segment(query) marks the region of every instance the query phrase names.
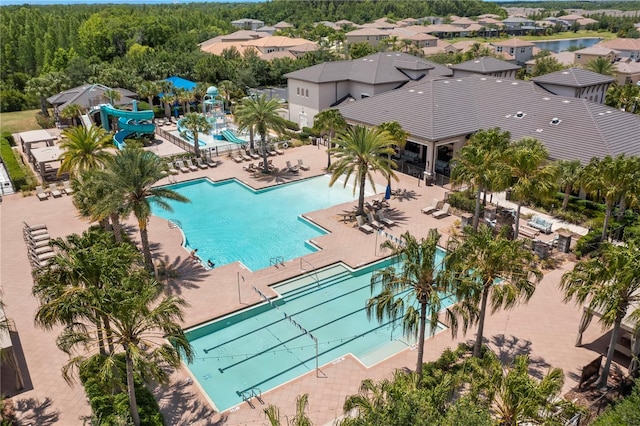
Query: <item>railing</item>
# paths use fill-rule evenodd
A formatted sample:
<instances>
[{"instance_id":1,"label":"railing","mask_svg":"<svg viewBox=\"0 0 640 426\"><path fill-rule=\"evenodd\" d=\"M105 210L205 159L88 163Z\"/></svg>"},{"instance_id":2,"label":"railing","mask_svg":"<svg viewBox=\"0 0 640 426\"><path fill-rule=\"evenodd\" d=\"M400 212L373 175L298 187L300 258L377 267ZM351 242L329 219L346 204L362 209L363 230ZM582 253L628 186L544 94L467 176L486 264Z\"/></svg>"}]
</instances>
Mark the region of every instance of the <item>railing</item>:
<instances>
[{"instance_id":1,"label":"railing","mask_svg":"<svg viewBox=\"0 0 640 426\"><path fill-rule=\"evenodd\" d=\"M174 135L156 125L156 134L172 143L190 153L195 153L193 144L188 142L182 138ZM218 157L223 154L241 149L241 145L232 142L224 144L218 144L214 147L199 148L201 152L209 155Z\"/></svg>"},{"instance_id":2,"label":"railing","mask_svg":"<svg viewBox=\"0 0 640 426\"><path fill-rule=\"evenodd\" d=\"M168 227L172 229L177 228L183 229L182 228L182 224L180 220L174 219L169 219L168 222Z\"/></svg>"},{"instance_id":3,"label":"railing","mask_svg":"<svg viewBox=\"0 0 640 426\"><path fill-rule=\"evenodd\" d=\"M156 134L188 152L194 153L194 146L183 139L176 136L157 126L156 127Z\"/></svg>"},{"instance_id":4,"label":"railing","mask_svg":"<svg viewBox=\"0 0 640 426\"><path fill-rule=\"evenodd\" d=\"M316 283L318 287L320 286L319 277L318 277L316 268L310 262L305 259L304 260L301 256L300 261L300 269L305 273L309 274L313 273L313 277L315 278ZM303 262L310 266L311 270L306 270L304 267Z\"/></svg>"},{"instance_id":5,"label":"railing","mask_svg":"<svg viewBox=\"0 0 640 426\"><path fill-rule=\"evenodd\" d=\"M284 258L285 257L281 256L270 257L270 266L273 266L278 267L278 265L283 266L284 266Z\"/></svg>"}]
</instances>

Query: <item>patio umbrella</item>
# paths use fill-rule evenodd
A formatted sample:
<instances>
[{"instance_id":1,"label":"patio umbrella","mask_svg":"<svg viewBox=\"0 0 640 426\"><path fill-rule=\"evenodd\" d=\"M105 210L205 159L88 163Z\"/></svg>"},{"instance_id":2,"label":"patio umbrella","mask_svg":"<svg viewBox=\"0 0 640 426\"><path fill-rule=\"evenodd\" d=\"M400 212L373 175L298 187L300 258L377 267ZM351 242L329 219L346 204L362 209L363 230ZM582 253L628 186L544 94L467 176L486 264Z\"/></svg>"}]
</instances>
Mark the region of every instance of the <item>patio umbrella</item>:
<instances>
[{"instance_id":1,"label":"patio umbrella","mask_svg":"<svg viewBox=\"0 0 640 426\"><path fill-rule=\"evenodd\" d=\"M391 198L391 185L389 180L386 189L385 195L385 199L388 200Z\"/></svg>"}]
</instances>

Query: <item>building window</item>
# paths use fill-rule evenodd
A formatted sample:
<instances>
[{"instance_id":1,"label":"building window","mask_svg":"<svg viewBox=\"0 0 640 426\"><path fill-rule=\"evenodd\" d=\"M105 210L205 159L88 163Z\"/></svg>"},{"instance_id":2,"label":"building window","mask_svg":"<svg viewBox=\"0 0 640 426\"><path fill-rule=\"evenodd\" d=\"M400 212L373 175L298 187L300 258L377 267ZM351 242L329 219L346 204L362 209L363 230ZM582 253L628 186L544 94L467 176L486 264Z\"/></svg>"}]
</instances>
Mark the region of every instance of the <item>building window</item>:
<instances>
[{"instance_id":1,"label":"building window","mask_svg":"<svg viewBox=\"0 0 640 426\"><path fill-rule=\"evenodd\" d=\"M521 47L520 49L520 53L525 53L526 49L527 48Z\"/></svg>"},{"instance_id":2,"label":"building window","mask_svg":"<svg viewBox=\"0 0 640 426\"><path fill-rule=\"evenodd\" d=\"M502 46L497 46L496 49L497 52L501 52L503 51Z\"/></svg>"},{"instance_id":3,"label":"building window","mask_svg":"<svg viewBox=\"0 0 640 426\"><path fill-rule=\"evenodd\" d=\"M581 59L581 54L576 54L576 59Z\"/></svg>"},{"instance_id":4,"label":"building window","mask_svg":"<svg viewBox=\"0 0 640 426\"><path fill-rule=\"evenodd\" d=\"M305 89L305 96L308 97L309 97L309 93L308 89Z\"/></svg>"}]
</instances>

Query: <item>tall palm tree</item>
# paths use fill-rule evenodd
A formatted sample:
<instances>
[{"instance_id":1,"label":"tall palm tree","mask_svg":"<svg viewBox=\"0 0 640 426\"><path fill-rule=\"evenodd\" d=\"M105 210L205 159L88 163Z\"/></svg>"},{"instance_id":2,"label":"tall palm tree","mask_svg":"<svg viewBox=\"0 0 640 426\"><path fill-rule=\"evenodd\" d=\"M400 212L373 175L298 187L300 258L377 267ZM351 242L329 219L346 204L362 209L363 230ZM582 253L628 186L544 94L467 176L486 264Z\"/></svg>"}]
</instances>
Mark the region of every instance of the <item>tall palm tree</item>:
<instances>
[{"instance_id":1,"label":"tall palm tree","mask_svg":"<svg viewBox=\"0 0 640 426\"><path fill-rule=\"evenodd\" d=\"M239 131L254 129L256 133L260 136L260 145L263 157L263 173L269 173L268 163L267 142L267 138L269 131L273 131L278 134L283 133L286 128L286 120L277 113L282 108L277 99L268 99L264 94L256 98L245 98L235 111L235 118Z\"/></svg>"},{"instance_id":2,"label":"tall palm tree","mask_svg":"<svg viewBox=\"0 0 640 426\"><path fill-rule=\"evenodd\" d=\"M153 267L149 244L147 227L151 211L151 201L148 197L153 197L153 202L160 208L171 212L171 208L167 200L183 202L189 202L189 199L172 190L165 188L152 186L165 176L166 166L161 158L151 152L132 147L128 147L118 152L106 170L109 178L110 186L113 191L124 195L121 206L124 216L132 213L137 218L145 264L148 269L152 269Z\"/></svg>"},{"instance_id":3,"label":"tall palm tree","mask_svg":"<svg viewBox=\"0 0 640 426\"><path fill-rule=\"evenodd\" d=\"M158 94L159 90L158 84L153 81L144 81L138 86L137 91L139 95L146 98L150 108L153 109L153 98Z\"/></svg>"},{"instance_id":4,"label":"tall palm tree","mask_svg":"<svg viewBox=\"0 0 640 426\"><path fill-rule=\"evenodd\" d=\"M74 127L77 126L77 118L82 115L83 111L82 107L77 104L73 103L68 105L60 111L60 116L65 119L71 119Z\"/></svg>"},{"instance_id":5,"label":"tall palm tree","mask_svg":"<svg viewBox=\"0 0 640 426\"><path fill-rule=\"evenodd\" d=\"M631 323L639 323L640 319L640 248L636 241L628 241L626 245L618 246L607 243L603 244L599 257L583 260L577 263L573 270L564 274L559 287L564 291L566 301L572 300L581 305L586 304L594 312L599 313L600 321L605 328L613 327L611 338L604 367L598 381L598 386L606 386L616 343L618 339L622 321L628 313L629 309L634 309L629 316Z\"/></svg>"},{"instance_id":6,"label":"tall palm tree","mask_svg":"<svg viewBox=\"0 0 640 426\"><path fill-rule=\"evenodd\" d=\"M387 131L390 135L393 141L393 145L399 149L404 149L406 145L409 133L405 131L397 121L382 122L378 127L383 130ZM388 179L387 182L389 189L391 185L390 179Z\"/></svg>"},{"instance_id":7,"label":"tall palm tree","mask_svg":"<svg viewBox=\"0 0 640 426\"><path fill-rule=\"evenodd\" d=\"M563 190L564 196L561 210L566 211L569 203L571 191L577 186L581 178L582 166L579 160L559 160L554 164L557 169L556 173L558 178L558 183Z\"/></svg>"},{"instance_id":8,"label":"tall palm tree","mask_svg":"<svg viewBox=\"0 0 640 426\"><path fill-rule=\"evenodd\" d=\"M333 108L319 112L314 118L314 127L319 132L328 136L327 162L327 170L331 165L331 161L330 148L332 148L332 139L335 135L337 131L343 131L347 125L346 121L338 109Z\"/></svg>"},{"instance_id":9,"label":"tall palm tree","mask_svg":"<svg viewBox=\"0 0 640 426\"><path fill-rule=\"evenodd\" d=\"M103 377L109 377L114 375L115 354L119 352L125 355L127 389L131 419L134 425L139 426L140 422L133 378L136 373L148 381L167 383L169 375L165 367L178 368L183 355L190 362L193 357L193 352L181 326L183 319L182 308L187 305L183 298L162 296L161 287L157 282L149 280L147 273L133 273L121 280L118 285L108 289L109 303L100 304L94 307L107 317L111 324L113 345L120 350L110 353L99 374ZM83 363L87 358L85 354L75 355L78 347L84 349L92 355L97 341L97 329L91 329L77 323L66 325L58 340L58 347L73 357L65 367L65 373L68 377L70 371Z\"/></svg>"},{"instance_id":10,"label":"tall palm tree","mask_svg":"<svg viewBox=\"0 0 640 426\"><path fill-rule=\"evenodd\" d=\"M601 237L603 241L606 239L610 220L615 203L624 195L627 188L627 180L625 174L627 172L625 156L623 154L615 158L608 156L602 159L594 157L585 167L582 174L582 183L586 191L604 200L606 208L604 222Z\"/></svg>"},{"instance_id":11,"label":"tall palm tree","mask_svg":"<svg viewBox=\"0 0 640 426\"><path fill-rule=\"evenodd\" d=\"M172 114L171 108L173 107L175 103L177 98L176 94L172 93L164 93L162 99L165 111L165 117L167 118L171 118Z\"/></svg>"},{"instance_id":12,"label":"tall palm tree","mask_svg":"<svg viewBox=\"0 0 640 426\"><path fill-rule=\"evenodd\" d=\"M555 168L546 164L548 159L548 152L542 143L536 139L532 138L523 138L510 146L507 155L507 163L511 170L511 176L516 180L511 186L511 196L513 200L517 201L517 206L515 220L515 229L514 238L518 238L520 215L522 204L533 197L545 198L551 196L556 190L556 177Z\"/></svg>"},{"instance_id":13,"label":"tall palm tree","mask_svg":"<svg viewBox=\"0 0 640 426\"><path fill-rule=\"evenodd\" d=\"M308 394L301 394L296 399L296 413L292 418L290 422L287 416L287 426L311 426L312 423L306 412L308 408ZM280 412L277 406L274 405L270 405L263 410L271 426L282 426Z\"/></svg>"},{"instance_id":14,"label":"tall palm tree","mask_svg":"<svg viewBox=\"0 0 640 426\"><path fill-rule=\"evenodd\" d=\"M85 170L103 168L114 155L107 149L113 146L113 141L111 135L102 128L94 126L87 128L82 126L65 129L62 134L63 139L60 144L60 148L64 150L60 157L61 163L59 173L69 172L73 176Z\"/></svg>"},{"instance_id":15,"label":"tall palm tree","mask_svg":"<svg viewBox=\"0 0 640 426\"><path fill-rule=\"evenodd\" d=\"M502 131L498 128L480 130L472 136L469 142L456 153L452 161L451 181L455 184L466 183L472 185L476 193L476 202L472 228L477 231L480 214L481 193L490 189L496 190L505 189L509 182L510 172L504 161L504 156L510 140L510 132Z\"/></svg>"},{"instance_id":16,"label":"tall palm tree","mask_svg":"<svg viewBox=\"0 0 640 426\"><path fill-rule=\"evenodd\" d=\"M364 215L365 186L368 179L375 192L375 184L372 173L379 170L385 178L393 178L397 181L397 177L392 170L398 166L389 158L394 152L392 147L393 141L388 132L375 128L368 128L361 126L355 126L337 135L336 146L329 150L335 155L336 161L330 166L329 170L332 174L329 184L331 186L344 175L344 185L345 187L353 174L354 180L353 194L359 188L357 215Z\"/></svg>"},{"instance_id":17,"label":"tall palm tree","mask_svg":"<svg viewBox=\"0 0 640 426\"><path fill-rule=\"evenodd\" d=\"M625 158L622 167L622 173L620 185L623 187L618 210L618 219L623 219L627 207L637 207L640 203L640 157L631 156Z\"/></svg>"},{"instance_id":18,"label":"tall palm tree","mask_svg":"<svg viewBox=\"0 0 640 426\"><path fill-rule=\"evenodd\" d=\"M466 332L470 326L477 323L478 327L473 352L474 356L480 357L484 333L485 318L489 302L493 313L501 308L510 309L518 303L528 301L534 293L537 282L543 277L537 266L533 264L533 255L530 250L524 248L520 241L507 239L501 234L494 236L492 227L480 226L477 231L468 231L464 236L451 238L448 246L453 248L445 257L445 275L460 302L451 309L462 321L463 330ZM456 330L458 325L457 321L452 321L452 331Z\"/></svg>"},{"instance_id":19,"label":"tall palm tree","mask_svg":"<svg viewBox=\"0 0 640 426\"><path fill-rule=\"evenodd\" d=\"M193 137L194 143L194 150L196 157L200 158L201 154L199 147L199 134L209 134L213 130L213 126L208 120L205 116L198 113L189 113L181 121L183 127L190 131Z\"/></svg>"},{"instance_id":20,"label":"tall palm tree","mask_svg":"<svg viewBox=\"0 0 640 426\"><path fill-rule=\"evenodd\" d=\"M397 317L403 316L403 330L406 335L412 335L417 338L417 360L416 373L419 382L422 376L424 348L427 323L427 315L429 329L432 335L437 330L439 313L442 308L442 299L446 293L447 287L444 281L438 278L438 270L440 266L437 262L438 243L441 236L436 229L431 229L425 239L418 240L408 232L402 234L403 244L396 244L388 240L380 246L391 250L393 256L397 256L400 264L398 269L391 266L373 275L371 281L371 291L377 291L381 287L378 294L369 299L366 304L367 315L376 317L379 322L386 320L395 321ZM414 304L417 300L418 309Z\"/></svg>"},{"instance_id":21,"label":"tall palm tree","mask_svg":"<svg viewBox=\"0 0 640 426\"><path fill-rule=\"evenodd\" d=\"M598 57L591 60L585 65L585 68L596 73L604 75L611 76L615 75L616 70L614 65L611 60L605 57Z\"/></svg>"},{"instance_id":22,"label":"tall palm tree","mask_svg":"<svg viewBox=\"0 0 640 426\"><path fill-rule=\"evenodd\" d=\"M110 104L114 105L114 102L120 101L121 97L121 93L118 91L114 89L108 89L104 91L104 97L109 100Z\"/></svg>"},{"instance_id":23,"label":"tall palm tree","mask_svg":"<svg viewBox=\"0 0 640 426\"><path fill-rule=\"evenodd\" d=\"M640 112L640 86L631 83L627 83L623 85L614 84L608 89L605 100L606 105L611 106L624 111L632 113L636 113Z\"/></svg>"}]
</instances>

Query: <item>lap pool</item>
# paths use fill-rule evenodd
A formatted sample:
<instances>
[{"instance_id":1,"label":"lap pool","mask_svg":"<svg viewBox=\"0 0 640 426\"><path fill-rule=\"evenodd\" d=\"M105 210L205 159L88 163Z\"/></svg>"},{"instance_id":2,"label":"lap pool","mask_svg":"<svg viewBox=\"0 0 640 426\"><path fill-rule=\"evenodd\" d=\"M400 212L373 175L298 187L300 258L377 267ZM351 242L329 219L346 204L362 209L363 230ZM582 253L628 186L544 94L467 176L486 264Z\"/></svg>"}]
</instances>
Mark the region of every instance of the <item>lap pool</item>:
<instances>
[{"instance_id":1,"label":"lap pool","mask_svg":"<svg viewBox=\"0 0 640 426\"><path fill-rule=\"evenodd\" d=\"M194 361L187 367L219 411L223 411L236 406L252 395L258 395L306 373L314 371L317 363L322 371L323 364L340 362L346 354L353 354L365 365L370 366L416 343L402 334L402 320L380 323L374 318L368 320L365 308L366 300L371 297L370 280L374 272L391 264L391 259L353 271L341 264L334 265L271 287L280 295L276 299L189 330L186 334L194 349ZM443 299L443 308L452 304L454 299ZM440 264L445 251L439 251L436 262ZM248 283L242 291L254 291Z\"/></svg>"},{"instance_id":2,"label":"lap pool","mask_svg":"<svg viewBox=\"0 0 640 426\"><path fill-rule=\"evenodd\" d=\"M327 233L301 216L306 213L357 200L352 186L343 187L343 182L337 181L332 188L328 186L330 175L316 177L255 191L235 179L214 183L207 179L202 179L166 186L190 199L191 203L168 202L174 212L163 211L152 204L153 214L179 224L185 234L187 250L198 249L198 254L203 263L210 259L217 267L237 261L253 271L271 266L271 259L291 260L318 250L308 241ZM366 196L373 195L373 189L366 187Z\"/></svg>"}]
</instances>

